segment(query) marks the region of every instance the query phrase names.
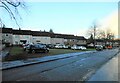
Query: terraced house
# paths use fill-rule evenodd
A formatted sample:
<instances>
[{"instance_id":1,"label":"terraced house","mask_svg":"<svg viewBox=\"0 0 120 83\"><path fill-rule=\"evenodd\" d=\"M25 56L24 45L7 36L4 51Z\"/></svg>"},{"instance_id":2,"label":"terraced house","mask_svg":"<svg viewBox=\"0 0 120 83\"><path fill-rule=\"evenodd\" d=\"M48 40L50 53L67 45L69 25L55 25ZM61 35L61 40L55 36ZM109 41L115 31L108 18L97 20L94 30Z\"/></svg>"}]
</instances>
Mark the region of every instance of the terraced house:
<instances>
[{"instance_id":1,"label":"terraced house","mask_svg":"<svg viewBox=\"0 0 120 83\"><path fill-rule=\"evenodd\" d=\"M32 40L32 35L30 30L12 30L12 35L13 33L12 37L13 35L13 43L11 44L16 45L27 43L33 43L31 42Z\"/></svg>"},{"instance_id":2,"label":"terraced house","mask_svg":"<svg viewBox=\"0 0 120 83\"><path fill-rule=\"evenodd\" d=\"M35 31L31 31L32 33L32 43L37 43L50 44L50 38L51 40L50 33L49 32L45 32Z\"/></svg>"},{"instance_id":3,"label":"terraced house","mask_svg":"<svg viewBox=\"0 0 120 83\"><path fill-rule=\"evenodd\" d=\"M2 42L13 44L13 39L12 28L4 28L0 31L2 31Z\"/></svg>"},{"instance_id":4,"label":"terraced house","mask_svg":"<svg viewBox=\"0 0 120 83\"><path fill-rule=\"evenodd\" d=\"M59 44L72 45L76 44L81 45L85 45L87 44L86 39L82 36L76 36L69 34L60 34L56 33L44 32L39 31L23 30L18 30L10 28L1 28L2 30L2 41L6 43L10 43L12 45L18 45L28 43L36 43L51 44Z\"/></svg>"}]
</instances>

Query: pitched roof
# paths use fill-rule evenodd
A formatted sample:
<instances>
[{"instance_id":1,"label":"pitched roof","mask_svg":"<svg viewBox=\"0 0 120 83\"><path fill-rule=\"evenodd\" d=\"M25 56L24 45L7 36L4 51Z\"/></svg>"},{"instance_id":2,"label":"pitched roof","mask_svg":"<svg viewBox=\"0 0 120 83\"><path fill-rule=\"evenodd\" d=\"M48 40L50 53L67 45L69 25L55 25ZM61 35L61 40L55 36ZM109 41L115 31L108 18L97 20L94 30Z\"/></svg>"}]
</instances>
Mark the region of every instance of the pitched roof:
<instances>
[{"instance_id":1,"label":"pitched roof","mask_svg":"<svg viewBox=\"0 0 120 83\"><path fill-rule=\"evenodd\" d=\"M85 40L87 40L82 36L76 36L69 34L62 34L56 33L44 32L38 31L24 30L20 30L9 28L4 28L2 29L3 33L11 33L17 35L26 35L39 36L45 36L53 38L58 38L71 39Z\"/></svg>"},{"instance_id":2,"label":"pitched roof","mask_svg":"<svg viewBox=\"0 0 120 83\"><path fill-rule=\"evenodd\" d=\"M87 40L85 37L81 36L75 36L75 39L82 40Z\"/></svg>"},{"instance_id":3,"label":"pitched roof","mask_svg":"<svg viewBox=\"0 0 120 83\"><path fill-rule=\"evenodd\" d=\"M12 33L12 28L0 28L2 29L2 33Z\"/></svg>"},{"instance_id":4,"label":"pitched roof","mask_svg":"<svg viewBox=\"0 0 120 83\"><path fill-rule=\"evenodd\" d=\"M12 33L16 35L31 35L31 30L13 30Z\"/></svg>"},{"instance_id":5,"label":"pitched roof","mask_svg":"<svg viewBox=\"0 0 120 83\"><path fill-rule=\"evenodd\" d=\"M45 32L35 31L31 31L32 36L46 36L50 37L52 34L53 33Z\"/></svg>"}]
</instances>

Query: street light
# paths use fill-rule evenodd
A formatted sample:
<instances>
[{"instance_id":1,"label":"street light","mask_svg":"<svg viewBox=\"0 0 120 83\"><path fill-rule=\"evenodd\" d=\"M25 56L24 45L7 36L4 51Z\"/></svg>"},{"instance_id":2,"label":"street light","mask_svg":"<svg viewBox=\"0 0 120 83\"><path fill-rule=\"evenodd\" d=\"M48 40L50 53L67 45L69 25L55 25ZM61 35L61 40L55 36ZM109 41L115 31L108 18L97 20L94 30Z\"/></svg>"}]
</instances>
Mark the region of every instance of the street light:
<instances>
[{"instance_id":1,"label":"street light","mask_svg":"<svg viewBox=\"0 0 120 83\"><path fill-rule=\"evenodd\" d=\"M94 47L95 49L96 40L95 42L96 30L96 25L94 25Z\"/></svg>"}]
</instances>

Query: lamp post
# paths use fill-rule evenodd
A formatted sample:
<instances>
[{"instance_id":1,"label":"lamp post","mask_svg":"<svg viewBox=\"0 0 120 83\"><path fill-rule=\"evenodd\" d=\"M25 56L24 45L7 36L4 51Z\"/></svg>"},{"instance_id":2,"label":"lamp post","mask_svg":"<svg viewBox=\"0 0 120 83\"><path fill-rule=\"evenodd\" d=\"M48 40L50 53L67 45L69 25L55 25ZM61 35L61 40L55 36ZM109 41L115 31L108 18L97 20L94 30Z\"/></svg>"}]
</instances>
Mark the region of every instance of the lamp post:
<instances>
[{"instance_id":1,"label":"lamp post","mask_svg":"<svg viewBox=\"0 0 120 83\"><path fill-rule=\"evenodd\" d=\"M95 38L96 34L96 25L94 25L93 29L94 27L94 47L95 49L96 42Z\"/></svg>"}]
</instances>

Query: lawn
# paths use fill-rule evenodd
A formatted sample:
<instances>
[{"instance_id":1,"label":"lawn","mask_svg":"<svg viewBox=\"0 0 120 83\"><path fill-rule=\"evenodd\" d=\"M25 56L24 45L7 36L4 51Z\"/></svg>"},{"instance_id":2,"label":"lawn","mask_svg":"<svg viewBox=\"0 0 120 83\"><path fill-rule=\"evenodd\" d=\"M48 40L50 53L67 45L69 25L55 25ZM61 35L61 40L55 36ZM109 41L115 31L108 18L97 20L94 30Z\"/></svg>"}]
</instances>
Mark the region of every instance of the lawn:
<instances>
[{"instance_id":1,"label":"lawn","mask_svg":"<svg viewBox=\"0 0 120 83\"><path fill-rule=\"evenodd\" d=\"M61 54L72 53L77 52L88 51L95 50L93 49L82 50L78 50L64 49L50 49L48 53L39 53L31 54L24 51L23 52L23 48L21 47L12 47L10 50L10 55L7 57L4 58L6 59L2 61L9 61L18 60L30 58L36 58L46 56L51 56Z\"/></svg>"},{"instance_id":2,"label":"lawn","mask_svg":"<svg viewBox=\"0 0 120 83\"><path fill-rule=\"evenodd\" d=\"M77 50L65 49L50 49L49 55L54 55L61 54L70 53L77 52L81 52L81 50Z\"/></svg>"},{"instance_id":3,"label":"lawn","mask_svg":"<svg viewBox=\"0 0 120 83\"><path fill-rule=\"evenodd\" d=\"M23 48L16 46L12 47L10 50L10 54L13 55L19 54L23 53Z\"/></svg>"}]
</instances>

